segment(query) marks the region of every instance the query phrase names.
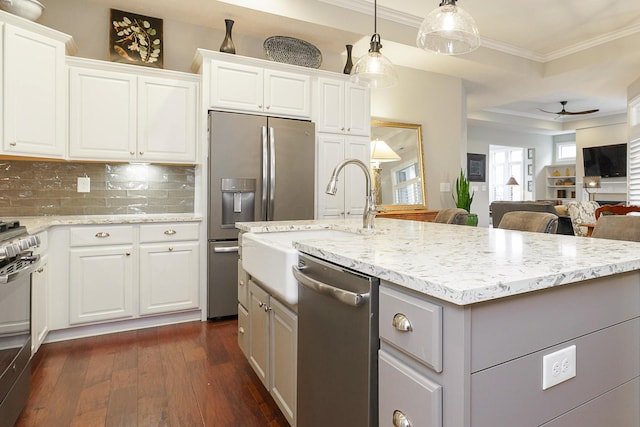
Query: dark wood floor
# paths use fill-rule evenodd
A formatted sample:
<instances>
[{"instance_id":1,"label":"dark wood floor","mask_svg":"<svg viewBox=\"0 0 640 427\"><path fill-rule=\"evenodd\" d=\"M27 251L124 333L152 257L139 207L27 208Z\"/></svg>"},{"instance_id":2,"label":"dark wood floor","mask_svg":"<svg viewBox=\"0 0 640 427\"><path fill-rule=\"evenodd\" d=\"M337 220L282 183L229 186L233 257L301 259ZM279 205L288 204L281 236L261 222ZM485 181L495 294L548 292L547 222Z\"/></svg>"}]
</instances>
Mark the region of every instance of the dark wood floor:
<instances>
[{"instance_id":1,"label":"dark wood floor","mask_svg":"<svg viewBox=\"0 0 640 427\"><path fill-rule=\"evenodd\" d=\"M178 427L205 426L280 427L289 425L237 346L237 320L226 320L218 322L194 322L43 345L39 351L32 374L32 390L28 404L17 423L18 427L39 426L122 426L174 426Z\"/></svg>"}]
</instances>

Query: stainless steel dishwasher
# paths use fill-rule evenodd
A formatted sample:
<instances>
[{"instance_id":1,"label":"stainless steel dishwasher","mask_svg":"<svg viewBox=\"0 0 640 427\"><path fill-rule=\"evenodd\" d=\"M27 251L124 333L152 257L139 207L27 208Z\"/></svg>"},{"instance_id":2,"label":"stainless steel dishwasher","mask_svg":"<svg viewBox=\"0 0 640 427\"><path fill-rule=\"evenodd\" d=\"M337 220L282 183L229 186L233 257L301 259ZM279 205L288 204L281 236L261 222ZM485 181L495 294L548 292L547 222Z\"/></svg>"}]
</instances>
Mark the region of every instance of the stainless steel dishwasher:
<instances>
[{"instance_id":1,"label":"stainless steel dishwasher","mask_svg":"<svg viewBox=\"0 0 640 427\"><path fill-rule=\"evenodd\" d=\"M379 347L378 328L378 297L379 279L367 276L307 255L301 254L298 267L294 267L294 274L298 282L298 318L297 427L329 426L372 427L377 426L377 351Z\"/></svg>"}]
</instances>

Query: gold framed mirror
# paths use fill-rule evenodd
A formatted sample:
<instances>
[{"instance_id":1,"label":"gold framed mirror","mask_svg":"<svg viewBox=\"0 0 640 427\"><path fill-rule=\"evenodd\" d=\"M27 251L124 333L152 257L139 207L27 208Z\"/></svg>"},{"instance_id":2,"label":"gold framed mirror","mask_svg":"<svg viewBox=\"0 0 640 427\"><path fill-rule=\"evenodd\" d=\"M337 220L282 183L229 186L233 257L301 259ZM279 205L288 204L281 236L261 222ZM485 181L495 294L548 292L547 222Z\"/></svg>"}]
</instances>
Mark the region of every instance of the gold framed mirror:
<instances>
[{"instance_id":1,"label":"gold framed mirror","mask_svg":"<svg viewBox=\"0 0 640 427\"><path fill-rule=\"evenodd\" d=\"M376 191L376 206L383 210L397 210L426 209L427 201L425 179L421 125L386 121L374 119L371 123L371 169L373 184Z\"/></svg>"}]
</instances>

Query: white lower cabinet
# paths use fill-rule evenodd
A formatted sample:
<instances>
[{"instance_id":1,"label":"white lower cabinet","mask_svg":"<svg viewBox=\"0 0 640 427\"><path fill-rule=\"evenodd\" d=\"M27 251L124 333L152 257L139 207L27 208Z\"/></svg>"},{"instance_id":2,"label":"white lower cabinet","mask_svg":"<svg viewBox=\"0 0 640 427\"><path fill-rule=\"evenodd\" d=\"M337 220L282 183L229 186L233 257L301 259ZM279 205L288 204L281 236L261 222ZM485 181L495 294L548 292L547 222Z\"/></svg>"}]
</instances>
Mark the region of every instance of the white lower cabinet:
<instances>
[{"instance_id":1,"label":"white lower cabinet","mask_svg":"<svg viewBox=\"0 0 640 427\"><path fill-rule=\"evenodd\" d=\"M83 323L130 318L134 316L134 307L133 303L134 291L133 262L134 264L133 243L121 245L110 245L106 239L104 245L100 246L70 248L69 321L71 325ZM90 234L94 231L84 230ZM102 232L95 232L96 236Z\"/></svg>"},{"instance_id":2,"label":"white lower cabinet","mask_svg":"<svg viewBox=\"0 0 640 427\"><path fill-rule=\"evenodd\" d=\"M252 280L249 280L248 308L249 344L248 358L252 367L267 389L291 425L296 425L297 339L297 314L276 299ZM239 313L239 324L242 315Z\"/></svg>"},{"instance_id":3,"label":"white lower cabinet","mask_svg":"<svg viewBox=\"0 0 640 427\"><path fill-rule=\"evenodd\" d=\"M32 355L36 353L41 345L44 341L49 331L49 317L48 302L50 294L49 290L48 247L47 232L42 232L37 235L41 242L34 252L39 254L41 258L38 267L32 275L31 294L31 313L32 349Z\"/></svg>"},{"instance_id":4,"label":"white lower cabinet","mask_svg":"<svg viewBox=\"0 0 640 427\"><path fill-rule=\"evenodd\" d=\"M195 309L199 308L199 244L198 239L199 227L198 223L162 223L158 224L81 226L71 227L69 231L69 326L126 319Z\"/></svg>"}]
</instances>

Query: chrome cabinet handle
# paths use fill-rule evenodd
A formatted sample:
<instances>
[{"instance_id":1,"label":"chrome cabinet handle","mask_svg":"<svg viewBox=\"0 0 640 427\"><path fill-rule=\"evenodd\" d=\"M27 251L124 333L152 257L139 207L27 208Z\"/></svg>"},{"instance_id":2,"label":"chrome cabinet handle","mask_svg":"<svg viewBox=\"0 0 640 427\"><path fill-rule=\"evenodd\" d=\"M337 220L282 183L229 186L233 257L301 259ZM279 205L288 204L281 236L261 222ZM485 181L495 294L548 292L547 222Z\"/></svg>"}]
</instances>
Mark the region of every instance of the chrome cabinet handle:
<instances>
[{"instance_id":1,"label":"chrome cabinet handle","mask_svg":"<svg viewBox=\"0 0 640 427\"><path fill-rule=\"evenodd\" d=\"M399 410L395 410L393 414L393 426L396 427L411 427L411 424L409 420L404 413L403 413Z\"/></svg>"},{"instance_id":2,"label":"chrome cabinet handle","mask_svg":"<svg viewBox=\"0 0 640 427\"><path fill-rule=\"evenodd\" d=\"M400 313L396 313L393 318L392 324L395 329L401 332L409 332L413 331L413 329L410 321L404 314Z\"/></svg>"},{"instance_id":3,"label":"chrome cabinet handle","mask_svg":"<svg viewBox=\"0 0 640 427\"><path fill-rule=\"evenodd\" d=\"M164 234L167 235L174 235L178 232L174 231L176 230L171 229L164 231Z\"/></svg>"},{"instance_id":4,"label":"chrome cabinet handle","mask_svg":"<svg viewBox=\"0 0 640 427\"><path fill-rule=\"evenodd\" d=\"M110 234L107 232L100 232L95 234L95 237L100 238L105 238L110 237Z\"/></svg>"}]
</instances>

